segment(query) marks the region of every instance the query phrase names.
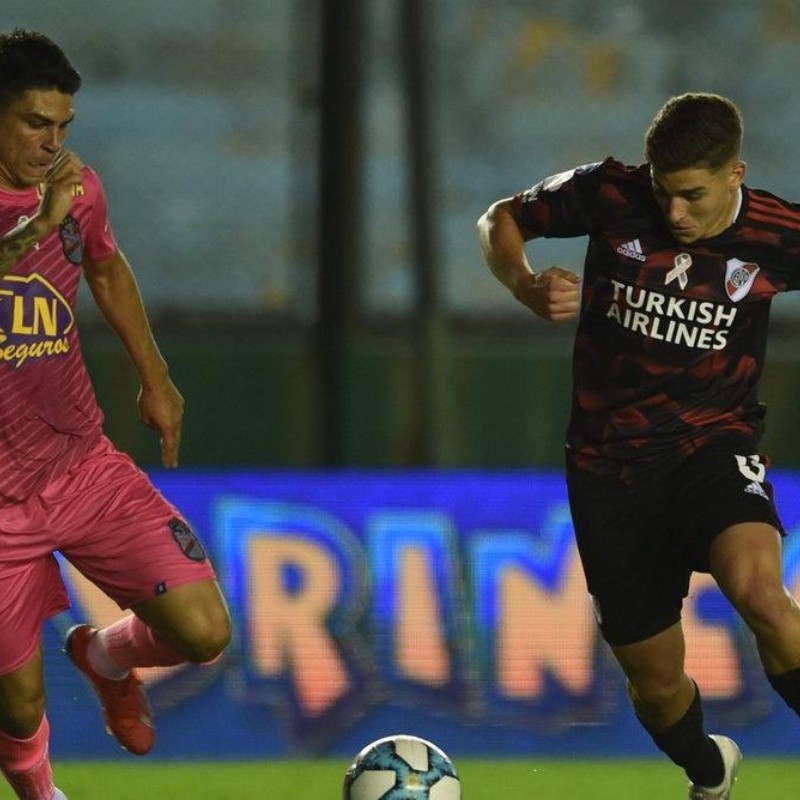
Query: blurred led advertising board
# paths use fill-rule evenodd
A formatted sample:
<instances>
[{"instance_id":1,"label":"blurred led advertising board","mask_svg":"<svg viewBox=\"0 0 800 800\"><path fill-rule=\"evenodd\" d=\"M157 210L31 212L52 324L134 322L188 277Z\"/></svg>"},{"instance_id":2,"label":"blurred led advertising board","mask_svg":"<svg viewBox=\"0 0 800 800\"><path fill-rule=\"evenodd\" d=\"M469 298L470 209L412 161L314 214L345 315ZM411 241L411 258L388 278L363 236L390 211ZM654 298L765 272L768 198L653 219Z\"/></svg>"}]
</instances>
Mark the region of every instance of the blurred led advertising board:
<instances>
[{"instance_id":1,"label":"blurred led advertising board","mask_svg":"<svg viewBox=\"0 0 800 800\"><path fill-rule=\"evenodd\" d=\"M433 739L449 752L468 755L651 755L656 753L630 711L623 682L608 649L598 637L573 537L563 477L557 473L404 471L400 472L245 472L165 471L152 473L157 486L182 510L215 562L235 623L235 639L224 659L212 666L147 671L145 675L157 714L159 737L154 756L241 758L313 754L350 755L372 738L403 731ZM688 671L697 681L705 698L708 729L731 733L752 752L790 753L800 748L797 718L774 696L761 671L752 637L708 576L695 575L684 609ZM101 757L120 753L104 734L92 696L59 650L62 632L76 620L103 625L123 613L62 560L73 606L44 631L54 754L66 757ZM800 474L771 475L786 528L800 532ZM786 539L786 581L793 593L800 594L800 535Z\"/></svg>"}]
</instances>

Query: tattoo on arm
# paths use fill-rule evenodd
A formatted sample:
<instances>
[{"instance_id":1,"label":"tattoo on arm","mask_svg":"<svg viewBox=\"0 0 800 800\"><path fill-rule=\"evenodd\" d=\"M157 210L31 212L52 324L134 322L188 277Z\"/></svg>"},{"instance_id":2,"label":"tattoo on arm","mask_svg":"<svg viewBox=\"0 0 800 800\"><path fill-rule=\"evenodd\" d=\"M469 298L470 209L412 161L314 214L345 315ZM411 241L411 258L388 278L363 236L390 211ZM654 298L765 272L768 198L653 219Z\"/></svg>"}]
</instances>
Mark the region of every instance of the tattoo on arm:
<instances>
[{"instance_id":1,"label":"tattoo on arm","mask_svg":"<svg viewBox=\"0 0 800 800\"><path fill-rule=\"evenodd\" d=\"M7 274L23 256L37 244L41 237L41 232L36 230L35 226L28 221L12 231L0 240L0 276Z\"/></svg>"}]
</instances>

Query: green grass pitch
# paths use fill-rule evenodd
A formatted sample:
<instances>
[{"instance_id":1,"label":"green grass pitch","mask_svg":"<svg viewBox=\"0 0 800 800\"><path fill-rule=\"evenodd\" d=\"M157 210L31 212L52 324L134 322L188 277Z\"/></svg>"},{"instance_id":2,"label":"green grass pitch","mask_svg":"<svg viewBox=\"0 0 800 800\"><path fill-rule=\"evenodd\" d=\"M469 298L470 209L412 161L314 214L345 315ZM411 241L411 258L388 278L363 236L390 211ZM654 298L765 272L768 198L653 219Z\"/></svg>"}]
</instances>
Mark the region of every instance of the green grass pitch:
<instances>
[{"instance_id":1,"label":"green grass pitch","mask_svg":"<svg viewBox=\"0 0 800 800\"><path fill-rule=\"evenodd\" d=\"M345 760L181 763L125 760L105 762L54 762L56 784L73 800L275 800L286 798L293 800L341 800L341 784L346 765ZM464 800L634 800L676 800L686 797L686 783L680 770L661 760L488 760L456 759ZM766 800L800 797L800 761L745 758L732 800ZM5 784L0 790L0 798L13 797Z\"/></svg>"}]
</instances>

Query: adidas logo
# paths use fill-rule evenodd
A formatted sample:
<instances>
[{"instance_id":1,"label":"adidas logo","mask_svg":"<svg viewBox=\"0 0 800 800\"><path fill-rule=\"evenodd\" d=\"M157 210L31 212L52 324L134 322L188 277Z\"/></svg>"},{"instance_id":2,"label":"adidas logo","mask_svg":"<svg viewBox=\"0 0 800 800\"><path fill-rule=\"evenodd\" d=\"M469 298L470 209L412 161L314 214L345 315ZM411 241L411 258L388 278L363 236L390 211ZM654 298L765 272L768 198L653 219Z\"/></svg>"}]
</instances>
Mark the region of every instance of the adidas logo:
<instances>
[{"instance_id":1,"label":"adidas logo","mask_svg":"<svg viewBox=\"0 0 800 800\"><path fill-rule=\"evenodd\" d=\"M761 484L756 481L753 481L745 487L744 492L759 495L765 499L769 499L766 493Z\"/></svg>"},{"instance_id":2,"label":"adidas logo","mask_svg":"<svg viewBox=\"0 0 800 800\"><path fill-rule=\"evenodd\" d=\"M646 261L646 257L643 253L639 239L638 238L619 246L616 251L622 255L642 262Z\"/></svg>"}]
</instances>

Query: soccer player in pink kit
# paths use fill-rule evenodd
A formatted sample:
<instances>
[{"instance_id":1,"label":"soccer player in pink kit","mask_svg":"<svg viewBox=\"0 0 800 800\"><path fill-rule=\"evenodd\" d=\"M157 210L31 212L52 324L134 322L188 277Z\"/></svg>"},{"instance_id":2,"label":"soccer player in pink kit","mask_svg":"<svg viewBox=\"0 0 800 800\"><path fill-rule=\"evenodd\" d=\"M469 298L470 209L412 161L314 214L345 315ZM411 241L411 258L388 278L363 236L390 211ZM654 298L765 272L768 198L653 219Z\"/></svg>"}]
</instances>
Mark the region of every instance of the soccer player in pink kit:
<instances>
[{"instance_id":1,"label":"soccer player in pink kit","mask_svg":"<svg viewBox=\"0 0 800 800\"><path fill-rule=\"evenodd\" d=\"M0 35L0 768L20 799L51 800L66 797L54 785L48 753L49 725L46 712L40 632L45 619L68 608L67 596L53 552L57 550L121 606L135 613L100 631L81 624L69 631L65 650L97 692L107 726L123 747L141 756L152 748L155 737L147 701L134 668L208 662L219 656L230 640L231 622L211 564L191 528L126 455L118 452L102 432L102 417L81 354L73 307L82 273L98 305L128 352L140 376L139 412L143 420L160 433L164 466L177 467L183 403L152 335L131 268L117 245L108 220L104 192L96 174L63 146L81 79L57 44L37 32L18 30Z\"/></svg>"}]
</instances>

